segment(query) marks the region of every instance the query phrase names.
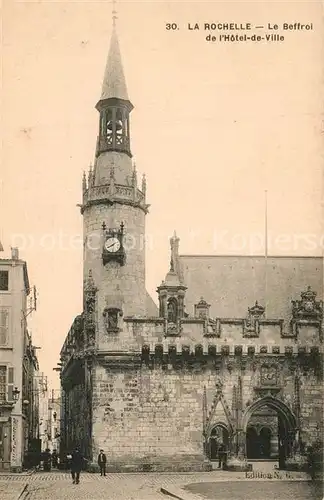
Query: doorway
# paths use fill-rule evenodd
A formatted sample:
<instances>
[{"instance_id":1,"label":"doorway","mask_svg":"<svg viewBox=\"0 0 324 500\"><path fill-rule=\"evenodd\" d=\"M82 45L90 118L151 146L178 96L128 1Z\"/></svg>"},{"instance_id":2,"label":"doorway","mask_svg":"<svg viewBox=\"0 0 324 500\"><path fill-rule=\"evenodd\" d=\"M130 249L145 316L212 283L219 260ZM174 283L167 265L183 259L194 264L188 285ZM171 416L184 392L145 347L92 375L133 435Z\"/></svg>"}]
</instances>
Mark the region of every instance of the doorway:
<instances>
[{"instance_id":1,"label":"doorway","mask_svg":"<svg viewBox=\"0 0 324 500\"><path fill-rule=\"evenodd\" d=\"M272 438L271 440L272 434L270 427L263 427L258 431L254 426L248 426L246 434L246 442L247 458L255 460L264 460L273 458L277 458L274 454L274 448Z\"/></svg>"},{"instance_id":2,"label":"doorway","mask_svg":"<svg viewBox=\"0 0 324 500\"><path fill-rule=\"evenodd\" d=\"M285 462L287 457L291 456L295 437L296 421L295 416L287 405L282 401L273 396L267 396L256 401L248 407L243 416L243 430L245 433L246 449L246 458L253 460L279 460L279 466L281 469L285 467Z\"/></svg>"},{"instance_id":3,"label":"doorway","mask_svg":"<svg viewBox=\"0 0 324 500\"><path fill-rule=\"evenodd\" d=\"M268 427L262 427L259 434L259 438L260 448L259 446L260 454L260 458L265 459L270 459L271 455L271 429Z\"/></svg>"},{"instance_id":4,"label":"doorway","mask_svg":"<svg viewBox=\"0 0 324 500\"><path fill-rule=\"evenodd\" d=\"M10 439L11 438L10 431L10 422L0 422L0 470L5 471L10 470L10 446L11 448Z\"/></svg>"},{"instance_id":5,"label":"doorway","mask_svg":"<svg viewBox=\"0 0 324 500\"><path fill-rule=\"evenodd\" d=\"M258 455L259 451L259 440L257 430L253 427L249 427L247 428L246 437L246 442L247 458L250 459L256 459Z\"/></svg>"}]
</instances>

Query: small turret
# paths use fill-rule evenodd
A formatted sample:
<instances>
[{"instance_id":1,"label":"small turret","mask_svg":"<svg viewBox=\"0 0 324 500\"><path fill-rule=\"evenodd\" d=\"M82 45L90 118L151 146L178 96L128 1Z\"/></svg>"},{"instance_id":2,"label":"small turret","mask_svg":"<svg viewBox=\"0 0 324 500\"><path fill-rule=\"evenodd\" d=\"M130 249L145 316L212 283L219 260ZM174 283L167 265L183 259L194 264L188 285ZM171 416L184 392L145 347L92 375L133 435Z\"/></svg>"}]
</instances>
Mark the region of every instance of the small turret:
<instances>
[{"instance_id":1,"label":"small turret","mask_svg":"<svg viewBox=\"0 0 324 500\"><path fill-rule=\"evenodd\" d=\"M179 267L178 258L179 239L174 231L174 235L170 239L171 252L170 269L166 275L165 279L157 289L159 297L159 304L160 316L169 319L167 320L174 323L178 320L184 317L184 302L185 292L187 288L181 281L178 271Z\"/></svg>"}]
</instances>

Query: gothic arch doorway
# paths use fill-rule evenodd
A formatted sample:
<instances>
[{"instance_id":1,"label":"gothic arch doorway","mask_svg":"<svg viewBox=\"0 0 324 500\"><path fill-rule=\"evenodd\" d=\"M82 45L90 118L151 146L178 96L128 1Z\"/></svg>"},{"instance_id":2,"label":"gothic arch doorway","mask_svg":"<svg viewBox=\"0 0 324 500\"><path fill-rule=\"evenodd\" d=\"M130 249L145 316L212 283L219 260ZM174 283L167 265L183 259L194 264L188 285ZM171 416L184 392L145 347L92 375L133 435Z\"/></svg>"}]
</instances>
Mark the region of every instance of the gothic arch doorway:
<instances>
[{"instance_id":1,"label":"gothic arch doorway","mask_svg":"<svg viewBox=\"0 0 324 500\"><path fill-rule=\"evenodd\" d=\"M216 423L212 428L210 432L209 439L209 456L210 460L218 460L218 451L221 444L224 445L226 449L228 449L229 441L229 432L226 425L222 423Z\"/></svg>"},{"instance_id":2,"label":"gothic arch doorway","mask_svg":"<svg viewBox=\"0 0 324 500\"><path fill-rule=\"evenodd\" d=\"M284 469L286 457L291 456L295 439L296 429L296 418L288 406L282 401L272 396L267 396L252 403L246 410L243 416L243 432L245 433L246 455L248 459L261 460L265 460L274 459L279 460L279 467Z\"/></svg>"}]
</instances>

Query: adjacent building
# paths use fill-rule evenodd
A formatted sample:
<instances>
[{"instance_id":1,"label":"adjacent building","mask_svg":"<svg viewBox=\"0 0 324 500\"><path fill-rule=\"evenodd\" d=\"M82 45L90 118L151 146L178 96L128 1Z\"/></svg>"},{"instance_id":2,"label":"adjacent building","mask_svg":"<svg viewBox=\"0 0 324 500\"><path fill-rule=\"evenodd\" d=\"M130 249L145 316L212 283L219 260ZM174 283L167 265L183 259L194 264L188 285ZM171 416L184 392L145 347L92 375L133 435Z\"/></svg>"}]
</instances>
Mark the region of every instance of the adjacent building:
<instances>
[{"instance_id":1,"label":"adjacent building","mask_svg":"<svg viewBox=\"0 0 324 500\"><path fill-rule=\"evenodd\" d=\"M48 404L48 420L49 440L48 447L52 453L55 450L59 455L60 449L60 429L61 401L60 394L57 394L58 391L52 390L51 397Z\"/></svg>"},{"instance_id":2,"label":"adjacent building","mask_svg":"<svg viewBox=\"0 0 324 500\"><path fill-rule=\"evenodd\" d=\"M31 337L27 329L27 317L29 310L27 299L30 293L30 287L26 262L19 259L18 249L13 248L11 258L7 259L0 259L0 470L22 471L24 456L29 446L29 442L37 437L38 429L38 406L34 391L34 378L38 368L38 364L35 347L33 346Z\"/></svg>"},{"instance_id":3,"label":"adjacent building","mask_svg":"<svg viewBox=\"0 0 324 500\"><path fill-rule=\"evenodd\" d=\"M40 372L37 377L37 391L39 402L39 441L40 441L39 445L40 451L44 451L49 448L49 424L48 426L49 418L49 396L48 383L47 376L42 372Z\"/></svg>"},{"instance_id":4,"label":"adjacent building","mask_svg":"<svg viewBox=\"0 0 324 500\"><path fill-rule=\"evenodd\" d=\"M116 31L114 27L101 95L96 107L100 116L94 168L82 180L83 197L81 209L84 225L84 294L83 311L75 318L61 350L62 417L61 424L61 449L67 451L78 444L95 469L98 451L103 448L109 456L109 469L130 471L210 469L220 444L224 444L228 453L230 466L244 468L249 459L279 460L280 468L304 461L306 447L321 439L322 420L323 260L316 257L290 257L179 255L179 239L176 234L170 239L171 263L164 280L157 288L158 308L145 289L145 219L148 212L146 178L139 185L131 151L130 114L133 107L128 95Z\"/></svg>"}]
</instances>

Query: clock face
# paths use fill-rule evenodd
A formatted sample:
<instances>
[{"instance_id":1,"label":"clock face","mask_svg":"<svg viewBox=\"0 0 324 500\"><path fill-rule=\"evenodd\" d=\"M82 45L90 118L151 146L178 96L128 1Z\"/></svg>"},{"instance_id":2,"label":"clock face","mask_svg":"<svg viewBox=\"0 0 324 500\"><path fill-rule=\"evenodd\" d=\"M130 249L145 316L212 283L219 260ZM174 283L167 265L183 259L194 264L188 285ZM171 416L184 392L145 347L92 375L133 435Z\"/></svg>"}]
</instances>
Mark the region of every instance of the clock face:
<instances>
[{"instance_id":1,"label":"clock face","mask_svg":"<svg viewBox=\"0 0 324 500\"><path fill-rule=\"evenodd\" d=\"M114 237L111 237L107 239L105 243L105 249L109 252L114 253L118 251L120 247L120 242L118 238Z\"/></svg>"}]
</instances>

